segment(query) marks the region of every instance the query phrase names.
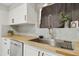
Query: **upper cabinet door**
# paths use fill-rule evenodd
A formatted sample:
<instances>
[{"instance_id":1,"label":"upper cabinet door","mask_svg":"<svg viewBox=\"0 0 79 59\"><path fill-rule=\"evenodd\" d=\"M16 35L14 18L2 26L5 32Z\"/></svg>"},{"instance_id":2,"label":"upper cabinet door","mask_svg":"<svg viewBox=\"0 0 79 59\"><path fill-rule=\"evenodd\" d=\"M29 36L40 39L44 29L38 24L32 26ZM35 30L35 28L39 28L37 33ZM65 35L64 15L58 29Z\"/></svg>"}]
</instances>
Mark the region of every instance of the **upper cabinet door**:
<instances>
[{"instance_id":1,"label":"upper cabinet door","mask_svg":"<svg viewBox=\"0 0 79 59\"><path fill-rule=\"evenodd\" d=\"M71 21L72 19L72 13L73 7L72 3L66 3L65 12L65 13L70 19Z\"/></svg>"},{"instance_id":2,"label":"upper cabinet door","mask_svg":"<svg viewBox=\"0 0 79 59\"><path fill-rule=\"evenodd\" d=\"M40 54L39 49L38 49L35 47L25 44L24 45L24 56L39 56Z\"/></svg>"},{"instance_id":3,"label":"upper cabinet door","mask_svg":"<svg viewBox=\"0 0 79 59\"><path fill-rule=\"evenodd\" d=\"M56 15L56 4L55 4L42 8L41 15L41 22L40 27L43 28L47 28L51 27L50 24L51 26L51 22L52 16ZM53 19L54 20L55 20L54 16ZM50 17L50 15L51 15L51 16Z\"/></svg>"},{"instance_id":4,"label":"upper cabinet door","mask_svg":"<svg viewBox=\"0 0 79 59\"><path fill-rule=\"evenodd\" d=\"M64 24L62 22L63 18L62 20L60 13L62 13L60 12L65 13L65 8L66 4L64 3L57 3L56 6L56 14L54 15L53 16L51 21L52 27L57 28L63 28L64 26ZM52 24L52 22L53 22L53 23Z\"/></svg>"},{"instance_id":5,"label":"upper cabinet door","mask_svg":"<svg viewBox=\"0 0 79 59\"><path fill-rule=\"evenodd\" d=\"M70 27L70 22L73 20L79 20L79 3L57 3L43 8L42 7L41 18L41 22L40 27L43 28L50 28L48 27L57 28L64 28L65 24L66 23L61 21L63 21L63 18L62 18L60 13L62 12L63 13L69 18L69 22L68 27ZM51 16L50 17L50 15L51 15Z\"/></svg>"},{"instance_id":6,"label":"upper cabinet door","mask_svg":"<svg viewBox=\"0 0 79 59\"><path fill-rule=\"evenodd\" d=\"M23 4L21 5L15 8L17 9L15 9L16 15L16 22L17 24L24 23L28 20L26 19L27 15L27 4Z\"/></svg>"},{"instance_id":7,"label":"upper cabinet door","mask_svg":"<svg viewBox=\"0 0 79 59\"><path fill-rule=\"evenodd\" d=\"M26 4L20 4L19 6L15 6L15 7L10 9L9 12L9 19L10 25L17 24L25 22L25 17L27 13Z\"/></svg>"},{"instance_id":8,"label":"upper cabinet door","mask_svg":"<svg viewBox=\"0 0 79 59\"><path fill-rule=\"evenodd\" d=\"M63 27L64 26L62 22L61 24L61 19L60 14L61 12L65 12L65 4L60 3L56 3L58 4L55 4L42 8L41 17L41 22L40 27L43 28L50 28L48 27L56 28Z\"/></svg>"},{"instance_id":9,"label":"upper cabinet door","mask_svg":"<svg viewBox=\"0 0 79 59\"><path fill-rule=\"evenodd\" d=\"M34 5L27 3L28 4L25 3L23 4L19 4L21 5L15 6L15 7L10 9L9 12L9 24L12 25L16 24L14 25L19 24L27 23L32 24L36 24L34 23L36 20L35 21L36 17L36 13L34 9Z\"/></svg>"},{"instance_id":10,"label":"upper cabinet door","mask_svg":"<svg viewBox=\"0 0 79 59\"><path fill-rule=\"evenodd\" d=\"M27 23L32 24L36 24L37 20L37 13L35 9L35 5L32 3L27 3Z\"/></svg>"}]
</instances>

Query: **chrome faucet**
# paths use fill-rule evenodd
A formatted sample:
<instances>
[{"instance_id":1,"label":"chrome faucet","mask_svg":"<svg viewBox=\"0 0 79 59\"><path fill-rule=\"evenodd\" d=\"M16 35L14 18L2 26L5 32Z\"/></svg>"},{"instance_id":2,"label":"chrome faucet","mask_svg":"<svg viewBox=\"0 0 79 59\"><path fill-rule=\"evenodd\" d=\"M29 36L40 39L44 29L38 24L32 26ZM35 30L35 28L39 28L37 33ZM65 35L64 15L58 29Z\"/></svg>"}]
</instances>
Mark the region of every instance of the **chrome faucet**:
<instances>
[{"instance_id":1,"label":"chrome faucet","mask_svg":"<svg viewBox=\"0 0 79 59\"><path fill-rule=\"evenodd\" d=\"M51 37L51 39L54 39L53 27L52 26L54 25L51 25L51 21L52 15L50 13L48 16L48 27L49 25L48 30L49 34Z\"/></svg>"}]
</instances>

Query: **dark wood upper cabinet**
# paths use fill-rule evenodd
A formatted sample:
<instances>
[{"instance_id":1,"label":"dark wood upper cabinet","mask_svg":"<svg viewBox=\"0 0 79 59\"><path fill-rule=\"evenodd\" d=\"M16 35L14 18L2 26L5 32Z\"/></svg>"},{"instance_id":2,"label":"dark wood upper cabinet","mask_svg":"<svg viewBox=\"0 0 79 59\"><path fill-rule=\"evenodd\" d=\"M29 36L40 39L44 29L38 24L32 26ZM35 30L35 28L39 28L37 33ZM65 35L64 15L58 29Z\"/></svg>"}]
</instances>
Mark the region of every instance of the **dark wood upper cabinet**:
<instances>
[{"instance_id":1,"label":"dark wood upper cabinet","mask_svg":"<svg viewBox=\"0 0 79 59\"><path fill-rule=\"evenodd\" d=\"M58 3L51 5L43 8L41 12L41 22L40 27L43 28L49 28L49 26L50 24L50 27L55 28L64 28L64 23L62 23L62 19L63 20L60 15L61 11L62 12L70 18L70 21L74 20L78 20L79 18L79 3ZM51 15L51 17L48 16ZM51 23L49 23L49 22L50 22Z\"/></svg>"},{"instance_id":2,"label":"dark wood upper cabinet","mask_svg":"<svg viewBox=\"0 0 79 59\"><path fill-rule=\"evenodd\" d=\"M44 7L41 12L41 22L40 27L43 28L48 28L49 27L48 24L48 16L51 11L49 7Z\"/></svg>"},{"instance_id":3,"label":"dark wood upper cabinet","mask_svg":"<svg viewBox=\"0 0 79 59\"><path fill-rule=\"evenodd\" d=\"M58 3L59 4L54 4L43 8L41 12L41 22L40 27L43 28L48 28L50 24L50 27L55 28L64 27L64 24L62 23L61 22L60 12L65 12L65 4L63 3L64 4ZM49 15L51 15L51 16L49 20ZM50 23L49 24L49 22L50 22Z\"/></svg>"},{"instance_id":4,"label":"dark wood upper cabinet","mask_svg":"<svg viewBox=\"0 0 79 59\"><path fill-rule=\"evenodd\" d=\"M63 12L65 15L65 11L66 9L65 8L66 4L64 3L57 3L56 6L56 14L55 19L56 17L55 22L57 23L53 25L55 25L54 28L63 28L64 27L64 23L62 23L63 18L62 20L60 13ZM52 21L53 21L53 20L52 19Z\"/></svg>"},{"instance_id":5,"label":"dark wood upper cabinet","mask_svg":"<svg viewBox=\"0 0 79 59\"><path fill-rule=\"evenodd\" d=\"M72 15L72 3L66 3L65 12L67 16L71 19Z\"/></svg>"},{"instance_id":6,"label":"dark wood upper cabinet","mask_svg":"<svg viewBox=\"0 0 79 59\"><path fill-rule=\"evenodd\" d=\"M74 3L72 7L73 7L72 12L72 20L79 20L79 3Z\"/></svg>"}]
</instances>

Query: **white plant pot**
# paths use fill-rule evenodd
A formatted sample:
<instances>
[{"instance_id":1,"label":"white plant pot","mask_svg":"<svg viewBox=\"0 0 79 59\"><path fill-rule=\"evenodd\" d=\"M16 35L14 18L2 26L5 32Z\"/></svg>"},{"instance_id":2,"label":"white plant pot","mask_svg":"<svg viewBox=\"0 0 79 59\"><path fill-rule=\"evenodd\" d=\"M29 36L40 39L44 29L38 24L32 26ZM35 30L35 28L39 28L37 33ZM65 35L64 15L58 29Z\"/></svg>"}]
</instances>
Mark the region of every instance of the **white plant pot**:
<instances>
[{"instance_id":1,"label":"white plant pot","mask_svg":"<svg viewBox=\"0 0 79 59\"><path fill-rule=\"evenodd\" d=\"M65 25L64 26L65 28L69 28L69 21L65 21Z\"/></svg>"}]
</instances>

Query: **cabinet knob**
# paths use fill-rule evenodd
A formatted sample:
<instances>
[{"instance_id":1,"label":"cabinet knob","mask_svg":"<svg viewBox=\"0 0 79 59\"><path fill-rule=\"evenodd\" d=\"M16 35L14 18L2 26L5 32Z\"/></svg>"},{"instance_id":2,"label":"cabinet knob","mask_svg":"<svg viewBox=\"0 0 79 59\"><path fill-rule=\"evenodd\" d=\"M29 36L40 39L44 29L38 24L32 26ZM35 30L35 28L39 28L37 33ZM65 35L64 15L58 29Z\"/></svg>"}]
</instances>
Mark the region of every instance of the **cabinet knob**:
<instances>
[{"instance_id":1,"label":"cabinet knob","mask_svg":"<svg viewBox=\"0 0 79 59\"><path fill-rule=\"evenodd\" d=\"M38 56L40 56L40 50L38 53Z\"/></svg>"},{"instance_id":2,"label":"cabinet knob","mask_svg":"<svg viewBox=\"0 0 79 59\"><path fill-rule=\"evenodd\" d=\"M8 54L10 54L10 49L8 49Z\"/></svg>"},{"instance_id":3,"label":"cabinet knob","mask_svg":"<svg viewBox=\"0 0 79 59\"><path fill-rule=\"evenodd\" d=\"M24 15L24 19L26 22L26 15Z\"/></svg>"},{"instance_id":4,"label":"cabinet knob","mask_svg":"<svg viewBox=\"0 0 79 59\"><path fill-rule=\"evenodd\" d=\"M5 45L8 45L6 44L8 43L4 42Z\"/></svg>"},{"instance_id":5,"label":"cabinet knob","mask_svg":"<svg viewBox=\"0 0 79 59\"><path fill-rule=\"evenodd\" d=\"M12 18L12 23L14 23L14 18Z\"/></svg>"},{"instance_id":6,"label":"cabinet knob","mask_svg":"<svg viewBox=\"0 0 79 59\"><path fill-rule=\"evenodd\" d=\"M44 56L44 53L42 53L42 56Z\"/></svg>"}]
</instances>

